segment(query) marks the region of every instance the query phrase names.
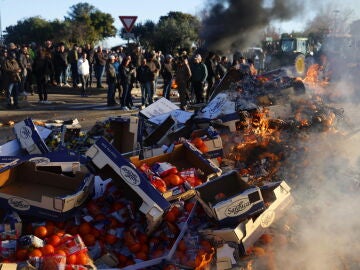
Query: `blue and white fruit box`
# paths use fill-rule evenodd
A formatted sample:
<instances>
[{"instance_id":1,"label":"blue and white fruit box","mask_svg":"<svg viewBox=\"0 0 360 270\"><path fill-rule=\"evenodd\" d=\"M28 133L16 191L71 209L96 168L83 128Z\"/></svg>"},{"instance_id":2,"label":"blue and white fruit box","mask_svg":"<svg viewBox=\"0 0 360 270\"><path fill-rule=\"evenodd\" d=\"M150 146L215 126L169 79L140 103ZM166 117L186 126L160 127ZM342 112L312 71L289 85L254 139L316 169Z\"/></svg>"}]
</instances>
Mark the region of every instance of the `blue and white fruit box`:
<instances>
[{"instance_id":1,"label":"blue and white fruit box","mask_svg":"<svg viewBox=\"0 0 360 270\"><path fill-rule=\"evenodd\" d=\"M94 176L86 172L76 172L72 175L68 175L41 170L37 169L36 164L32 162L19 160L17 163L6 166L0 169L0 207L4 209L15 210L20 216L24 215L43 218L51 220L65 220L73 216L83 205L86 200L93 192Z\"/></svg>"},{"instance_id":2,"label":"blue and white fruit box","mask_svg":"<svg viewBox=\"0 0 360 270\"><path fill-rule=\"evenodd\" d=\"M40 129L48 130L43 127L35 126L35 125L30 117L24 120L15 124L14 126L14 130L17 138L20 143L22 149L26 150L30 154L40 154L49 153L50 151L40 135ZM51 129L47 132L51 133Z\"/></svg>"},{"instance_id":3,"label":"blue and white fruit box","mask_svg":"<svg viewBox=\"0 0 360 270\"><path fill-rule=\"evenodd\" d=\"M234 224L238 224L239 222L257 214L265 210L265 204L259 187L250 185L242 180L237 171L233 170L218 177L199 186L195 187L197 199L203 207L208 216L211 217L223 225Z\"/></svg>"},{"instance_id":4,"label":"blue and white fruit box","mask_svg":"<svg viewBox=\"0 0 360 270\"><path fill-rule=\"evenodd\" d=\"M249 218L241 222L237 225L219 228L211 228L201 231L200 233L217 241L234 242L238 244L240 254L245 255L247 250L267 231L269 227L282 217L292 204L294 200L290 192L292 190L285 181L279 181L266 184L261 187L261 193L267 206L265 210L260 214Z\"/></svg>"},{"instance_id":5,"label":"blue and white fruit box","mask_svg":"<svg viewBox=\"0 0 360 270\"><path fill-rule=\"evenodd\" d=\"M128 199L132 200L139 205L139 210L146 215L148 223L148 231L152 231L162 220L162 216L170 206L170 204L161 194L158 190L156 190L144 174L137 170L136 167L125 158L104 138L99 138L88 150L85 154L90 160L89 167L91 169L103 179L111 178L114 182L124 188L128 188L126 193L130 198Z\"/></svg>"}]
</instances>

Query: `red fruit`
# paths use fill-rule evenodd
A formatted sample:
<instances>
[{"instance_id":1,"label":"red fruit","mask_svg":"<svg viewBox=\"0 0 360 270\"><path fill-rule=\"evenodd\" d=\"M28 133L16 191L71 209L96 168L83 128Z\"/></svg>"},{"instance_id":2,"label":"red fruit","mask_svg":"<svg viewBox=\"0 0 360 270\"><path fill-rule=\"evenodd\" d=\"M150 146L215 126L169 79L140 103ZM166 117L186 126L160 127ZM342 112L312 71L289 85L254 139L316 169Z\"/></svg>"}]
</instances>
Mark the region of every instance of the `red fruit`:
<instances>
[{"instance_id":1,"label":"red fruit","mask_svg":"<svg viewBox=\"0 0 360 270\"><path fill-rule=\"evenodd\" d=\"M174 212L170 211L169 211L165 214L164 219L168 222L174 223L175 222L177 218Z\"/></svg>"},{"instance_id":2,"label":"red fruit","mask_svg":"<svg viewBox=\"0 0 360 270\"><path fill-rule=\"evenodd\" d=\"M141 244L136 242L134 243L133 244L128 246L129 250L133 253L136 253L140 251L141 249Z\"/></svg>"},{"instance_id":3,"label":"red fruit","mask_svg":"<svg viewBox=\"0 0 360 270\"><path fill-rule=\"evenodd\" d=\"M195 204L194 202L187 202L185 205L185 209L189 214L193 208Z\"/></svg>"},{"instance_id":4,"label":"red fruit","mask_svg":"<svg viewBox=\"0 0 360 270\"><path fill-rule=\"evenodd\" d=\"M151 180L151 184L157 189L161 192L163 193L166 192L167 188L167 186L164 180L158 177L153 177Z\"/></svg>"},{"instance_id":5,"label":"red fruit","mask_svg":"<svg viewBox=\"0 0 360 270\"><path fill-rule=\"evenodd\" d=\"M175 186L183 184L184 181L179 175L175 174L170 174L164 178L166 179L165 181L170 183L170 184Z\"/></svg>"}]
</instances>

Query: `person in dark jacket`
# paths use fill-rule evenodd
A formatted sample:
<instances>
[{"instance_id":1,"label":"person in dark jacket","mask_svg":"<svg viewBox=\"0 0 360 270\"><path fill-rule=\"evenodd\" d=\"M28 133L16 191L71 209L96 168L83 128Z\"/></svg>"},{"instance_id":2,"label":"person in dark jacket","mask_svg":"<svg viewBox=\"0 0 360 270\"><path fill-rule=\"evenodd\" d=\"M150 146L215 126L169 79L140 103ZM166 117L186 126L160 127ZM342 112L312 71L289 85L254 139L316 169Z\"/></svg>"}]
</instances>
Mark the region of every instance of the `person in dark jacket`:
<instances>
[{"instance_id":1,"label":"person in dark jacket","mask_svg":"<svg viewBox=\"0 0 360 270\"><path fill-rule=\"evenodd\" d=\"M142 107L150 105L149 98L151 91L151 86L153 75L148 65L147 66L147 62L146 58L143 58L142 61L141 65L136 69L136 77L137 81L140 83L141 93L141 97Z\"/></svg>"},{"instance_id":2,"label":"person in dark jacket","mask_svg":"<svg viewBox=\"0 0 360 270\"><path fill-rule=\"evenodd\" d=\"M47 78L51 75L52 71L52 65L51 60L47 55L47 51L43 48L39 48L35 57L32 69L36 80L37 89L39 97L39 103L43 103L46 104L50 102L48 102L47 83Z\"/></svg>"},{"instance_id":3,"label":"person in dark jacket","mask_svg":"<svg viewBox=\"0 0 360 270\"><path fill-rule=\"evenodd\" d=\"M15 52L11 51L10 51L4 63L3 70L3 77L5 82L6 88L6 96L7 108L10 109L14 108L17 109L19 108L18 103L18 97L19 85L21 80L20 76L21 70L20 66L17 61ZM12 103L11 98L13 98L13 102Z\"/></svg>"},{"instance_id":4,"label":"person in dark jacket","mask_svg":"<svg viewBox=\"0 0 360 270\"><path fill-rule=\"evenodd\" d=\"M174 74L173 67L173 57L170 55L166 55L163 65L161 67L161 73L163 80L163 97L164 97L169 100L170 100L170 92Z\"/></svg>"},{"instance_id":5,"label":"person in dark jacket","mask_svg":"<svg viewBox=\"0 0 360 270\"><path fill-rule=\"evenodd\" d=\"M214 52L209 52L208 55L205 60L205 64L207 69L208 74L207 77L207 85L206 96L206 100L208 100L212 93L212 89L214 85L215 81L215 76L216 62L215 60L216 56Z\"/></svg>"},{"instance_id":6,"label":"person in dark jacket","mask_svg":"<svg viewBox=\"0 0 360 270\"><path fill-rule=\"evenodd\" d=\"M99 46L96 51L94 55L94 70L97 83L97 88L103 88L102 83L102 78L104 73L106 62L106 58L102 50L102 48L103 47Z\"/></svg>"},{"instance_id":7,"label":"person in dark jacket","mask_svg":"<svg viewBox=\"0 0 360 270\"><path fill-rule=\"evenodd\" d=\"M133 103L131 95L131 91L133 87L134 78L136 70L134 66L132 65L131 60L131 56L127 56L122 62L120 66L120 71L119 69L121 84L123 89L123 93L121 97L121 109L123 110L127 110L134 109L133 107Z\"/></svg>"},{"instance_id":8,"label":"person in dark jacket","mask_svg":"<svg viewBox=\"0 0 360 270\"><path fill-rule=\"evenodd\" d=\"M60 86L69 86L66 80L67 77L66 72L67 74L68 60L68 53L63 43L60 43L54 55L54 65L55 69L56 83Z\"/></svg>"},{"instance_id":9,"label":"person in dark jacket","mask_svg":"<svg viewBox=\"0 0 360 270\"><path fill-rule=\"evenodd\" d=\"M116 101L115 100L115 91L116 87L117 79L116 69L114 65L115 61L115 57L114 55L110 55L107 63L106 64L105 70L106 72L106 78L108 86L107 99L107 104L108 106L112 106L117 105Z\"/></svg>"},{"instance_id":10,"label":"person in dark jacket","mask_svg":"<svg viewBox=\"0 0 360 270\"><path fill-rule=\"evenodd\" d=\"M193 63L190 67L191 67L191 71L192 75L191 80L192 86L195 96L196 101L194 102L197 104L202 103L204 102L204 98L203 94L206 80L208 75L206 65L202 62L202 58L200 54L196 54L194 58Z\"/></svg>"},{"instance_id":11,"label":"person in dark jacket","mask_svg":"<svg viewBox=\"0 0 360 270\"><path fill-rule=\"evenodd\" d=\"M189 84L191 76L191 70L189 65L188 60L186 55L184 55L180 57L179 62L176 68L175 76L177 87L179 93L180 99L180 107L183 111L187 109L187 102L189 99L190 94L189 93Z\"/></svg>"}]
</instances>

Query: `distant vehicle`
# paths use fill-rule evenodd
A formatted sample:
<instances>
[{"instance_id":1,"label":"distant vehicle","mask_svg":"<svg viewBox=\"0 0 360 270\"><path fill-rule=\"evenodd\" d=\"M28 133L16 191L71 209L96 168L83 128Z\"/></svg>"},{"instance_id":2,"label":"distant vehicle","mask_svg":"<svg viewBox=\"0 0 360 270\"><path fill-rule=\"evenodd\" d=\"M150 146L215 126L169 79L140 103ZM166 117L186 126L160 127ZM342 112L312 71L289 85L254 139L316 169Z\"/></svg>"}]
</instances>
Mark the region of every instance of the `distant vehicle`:
<instances>
[{"instance_id":1,"label":"distant vehicle","mask_svg":"<svg viewBox=\"0 0 360 270\"><path fill-rule=\"evenodd\" d=\"M271 54L271 58L269 70L273 70L282 67L292 67L295 76L304 77L308 68L310 64L314 62L311 52L309 50L309 42L308 38L304 37L283 37L280 39L278 49Z\"/></svg>"}]
</instances>

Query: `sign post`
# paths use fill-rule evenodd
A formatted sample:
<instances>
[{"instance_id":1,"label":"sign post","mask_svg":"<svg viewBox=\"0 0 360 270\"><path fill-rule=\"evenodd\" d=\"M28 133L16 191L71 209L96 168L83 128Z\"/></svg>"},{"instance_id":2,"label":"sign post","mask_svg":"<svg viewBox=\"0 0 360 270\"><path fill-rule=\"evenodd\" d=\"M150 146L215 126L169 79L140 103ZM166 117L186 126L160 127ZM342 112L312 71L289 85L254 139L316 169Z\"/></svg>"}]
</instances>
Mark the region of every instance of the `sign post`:
<instances>
[{"instance_id":1,"label":"sign post","mask_svg":"<svg viewBox=\"0 0 360 270\"><path fill-rule=\"evenodd\" d=\"M119 16L119 18L123 25L127 33L126 37L127 39L128 45L129 43L129 38L133 36L131 33L130 33L134 25L136 20L137 20L137 16Z\"/></svg>"}]
</instances>

